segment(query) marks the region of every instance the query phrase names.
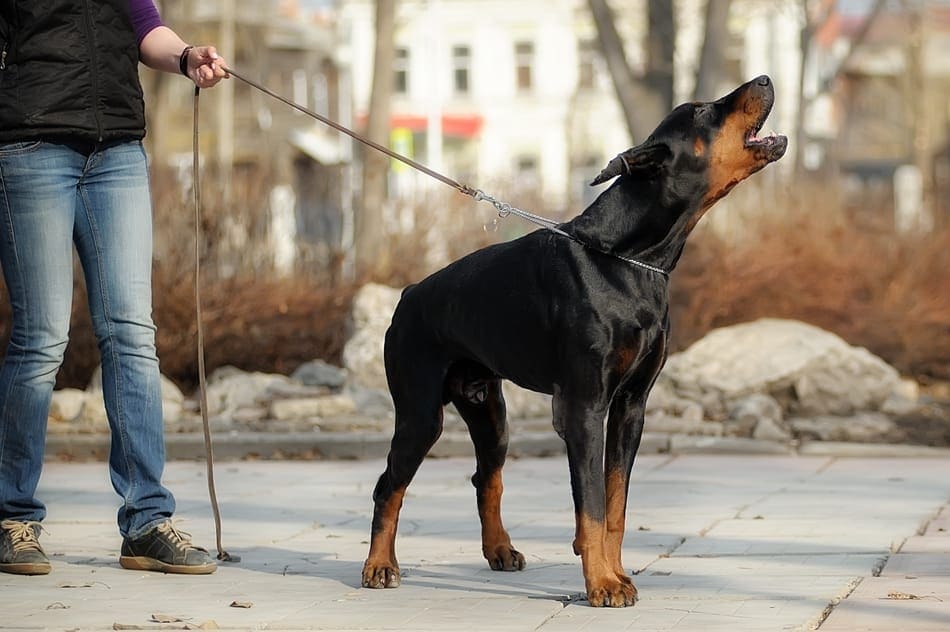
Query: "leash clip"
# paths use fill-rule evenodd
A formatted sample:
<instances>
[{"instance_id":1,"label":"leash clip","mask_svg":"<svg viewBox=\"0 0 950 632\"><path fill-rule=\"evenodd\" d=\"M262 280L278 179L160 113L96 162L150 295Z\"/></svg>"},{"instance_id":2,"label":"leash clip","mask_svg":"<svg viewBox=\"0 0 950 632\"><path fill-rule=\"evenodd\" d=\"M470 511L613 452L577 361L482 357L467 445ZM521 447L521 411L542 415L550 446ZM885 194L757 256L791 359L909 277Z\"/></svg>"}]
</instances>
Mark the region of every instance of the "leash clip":
<instances>
[{"instance_id":1,"label":"leash clip","mask_svg":"<svg viewBox=\"0 0 950 632\"><path fill-rule=\"evenodd\" d=\"M496 210L499 217L504 219L510 215L514 209L510 204L498 201L498 200L479 189L475 189L471 194L475 201L486 201L493 205Z\"/></svg>"}]
</instances>

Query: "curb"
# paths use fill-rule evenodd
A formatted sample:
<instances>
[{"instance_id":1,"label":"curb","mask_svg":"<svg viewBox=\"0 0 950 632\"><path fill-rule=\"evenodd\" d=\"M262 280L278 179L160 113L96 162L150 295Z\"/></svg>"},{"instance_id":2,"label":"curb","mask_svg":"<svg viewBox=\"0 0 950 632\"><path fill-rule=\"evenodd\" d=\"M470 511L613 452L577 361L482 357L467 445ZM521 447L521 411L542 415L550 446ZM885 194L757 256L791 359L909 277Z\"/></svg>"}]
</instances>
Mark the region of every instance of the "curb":
<instances>
[{"instance_id":1,"label":"curb","mask_svg":"<svg viewBox=\"0 0 950 632\"><path fill-rule=\"evenodd\" d=\"M271 433L244 431L212 433L213 454L216 460L268 459L345 460L385 458L388 453L392 435L388 432L331 433L321 432L293 432ZM732 437L713 437L644 432L638 454L785 455L868 458L950 458L950 448L902 444L877 444L807 441L799 445L767 440ZM104 433L94 434L51 434L47 436L46 453L47 460L104 461L109 458L110 436ZM560 456L566 453L563 441L552 431L531 431L511 434L509 452L510 458ZM166 435L166 460L205 460L204 436L200 433L172 433ZM467 432L450 431L443 434L429 453L429 458L474 457L472 445Z\"/></svg>"}]
</instances>

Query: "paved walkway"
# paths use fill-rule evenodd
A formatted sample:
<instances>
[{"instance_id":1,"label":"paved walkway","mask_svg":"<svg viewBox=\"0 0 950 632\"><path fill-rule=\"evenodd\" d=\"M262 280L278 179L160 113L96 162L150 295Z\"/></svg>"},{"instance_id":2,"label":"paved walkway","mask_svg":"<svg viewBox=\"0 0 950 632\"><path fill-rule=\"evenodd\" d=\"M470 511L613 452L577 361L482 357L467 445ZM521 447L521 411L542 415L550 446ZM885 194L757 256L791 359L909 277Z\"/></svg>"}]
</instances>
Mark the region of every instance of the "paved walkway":
<instances>
[{"instance_id":1,"label":"paved walkway","mask_svg":"<svg viewBox=\"0 0 950 632\"><path fill-rule=\"evenodd\" d=\"M53 563L53 573L39 577L0 576L0 628L70 630L219 628L234 629L420 630L630 630L723 631L822 630L950 631L950 458L879 459L802 456L645 455L635 466L624 561L635 572L641 600L634 609L592 609L584 600L579 561L570 553L574 516L563 457L512 459L506 469L505 517L516 546L527 556L528 569L514 573L491 572L481 557L469 458L430 459L424 464L406 499L397 548L405 577L400 589L376 591L358 587L371 516L371 490L384 464L379 458L355 461L247 461L220 463L216 475L227 551L243 559L202 578L124 571L117 564L118 539L113 520L117 503L103 463L48 463L40 487L50 509L43 541ZM215 548L203 463L170 462L165 478L178 497L180 526L201 544Z\"/></svg>"}]
</instances>

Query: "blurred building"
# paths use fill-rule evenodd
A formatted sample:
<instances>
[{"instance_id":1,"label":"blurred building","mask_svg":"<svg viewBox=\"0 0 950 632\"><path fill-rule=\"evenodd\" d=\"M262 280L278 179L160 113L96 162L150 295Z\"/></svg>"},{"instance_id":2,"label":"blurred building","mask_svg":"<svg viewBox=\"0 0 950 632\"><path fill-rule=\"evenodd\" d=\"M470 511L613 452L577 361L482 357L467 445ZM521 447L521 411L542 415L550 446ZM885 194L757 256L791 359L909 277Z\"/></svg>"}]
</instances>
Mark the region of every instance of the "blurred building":
<instances>
[{"instance_id":1,"label":"blurred building","mask_svg":"<svg viewBox=\"0 0 950 632\"><path fill-rule=\"evenodd\" d=\"M205 188L208 194L241 195L251 181L267 183L272 188L261 196L265 200L253 221L235 221L234 232L263 232L269 237L262 247L271 251L265 254L277 268L289 270L298 254L298 246L326 244L336 250L342 238L343 220L349 199L345 167L350 161L351 145L312 119L234 78L200 94L200 148L202 164L215 169ZM164 21L190 42L213 42L234 71L320 114L346 122L350 111L345 79L336 58L337 45L334 25L317 14L304 14L297 3L284 0L213 0L197 3L180 0L164 0L158 3ZM178 77L143 69L149 132L147 140L153 165L178 169L183 180L189 181L192 158L193 84ZM235 242L242 244L252 241L239 235Z\"/></svg>"},{"instance_id":2,"label":"blurred building","mask_svg":"<svg viewBox=\"0 0 950 632\"><path fill-rule=\"evenodd\" d=\"M950 195L950 3L946 0L918 0L911 2L878 2L870 0L823 1L825 16L812 39L804 86L806 108L804 166L843 180L855 213L881 217L882 209L897 230L927 230L950 213L947 202Z\"/></svg>"},{"instance_id":3,"label":"blurred building","mask_svg":"<svg viewBox=\"0 0 950 632\"><path fill-rule=\"evenodd\" d=\"M393 61L394 85L391 128L393 145L432 168L486 189L503 182L514 194L529 192L562 208L567 201L572 174L572 151L569 125L578 115L579 73L583 51L577 37L579 3L571 1L441 0L402 0L397 3L396 55ZM366 115L371 80L374 45L374 3L369 0L342 0L340 17L352 71L353 102L357 119ZM609 152L617 153L629 146L610 99L604 104L589 104L588 117L602 119L585 150L597 164ZM395 178L394 194L404 195L415 186L426 186L415 174L400 169Z\"/></svg>"},{"instance_id":4,"label":"blurred building","mask_svg":"<svg viewBox=\"0 0 950 632\"><path fill-rule=\"evenodd\" d=\"M587 184L611 157L643 139L630 139L597 43L598 36L585 0L402 0L397 3L396 54L393 64L395 93L392 105L392 144L412 157L463 182L488 189L502 182L509 194L544 201L547 208L575 210L594 196ZM750 77L767 72L777 82L779 99L773 119L783 132L796 124L799 57L797 53L800 6L799 0L734 0L729 26L734 41L729 51L730 82L722 86L723 94ZM352 74L353 105L357 121L366 115L373 69L375 3L370 0L340 0L340 33ZM703 0L678 0L675 69L677 101L690 100L703 33ZM611 3L630 65L636 71L644 66L645 0ZM423 184L418 175L401 168L394 178L393 194L404 195Z\"/></svg>"}]
</instances>

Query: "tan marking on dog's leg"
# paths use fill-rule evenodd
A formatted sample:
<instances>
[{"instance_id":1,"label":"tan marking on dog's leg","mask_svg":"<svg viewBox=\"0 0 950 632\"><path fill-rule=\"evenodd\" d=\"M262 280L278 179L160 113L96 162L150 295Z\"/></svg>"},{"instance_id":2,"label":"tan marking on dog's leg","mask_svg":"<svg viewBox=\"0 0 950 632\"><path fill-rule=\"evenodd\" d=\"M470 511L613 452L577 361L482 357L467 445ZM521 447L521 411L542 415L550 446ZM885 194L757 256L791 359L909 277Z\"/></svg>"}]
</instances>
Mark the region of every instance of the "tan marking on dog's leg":
<instances>
[{"instance_id":1,"label":"tan marking on dog's leg","mask_svg":"<svg viewBox=\"0 0 950 632\"><path fill-rule=\"evenodd\" d=\"M525 567L525 560L523 555L512 547L510 537L502 522L501 513L501 500L503 492L502 474L500 469L492 473L489 478L485 481L479 505L479 515L481 523L482 544L483 554L488 562L492 569L508 571L521 570Z\"/></svg>"},{"instance_id":2,"label":"tan marking on dog's leg","mask_svg":"<svg viewBox=\"0 0 950 632\"><path fill-rule=\"evenodd\" d=\"M606 556L606 527L604 523L581 513L576 516L577 528L574 549L581 557L588 599L591 606L598 607L604 606L621 607L634 605L636 601L636 590L631 581L625 581L619 577L612 567Z\"/></svg>"},{"instance_id":3,"label":"tan marking on dog's leg","mask_svg":"<svg viewBox=\"0 0 950 632\"><path fill-rule=\"evenodd\" d=\"M374 525L378 523L379 527L371 535L370 550L362 572L362 586L373 588L392 588L400 586L401 578L395 551L395 541L398 525L399 514L405 493L405 488L395 490L385 505L379 512L378 521L374 520Z\"/></svg>"},{"instance_id":4,"label":"tan marking on dog's leg","mask_svg":"<svg viewBox=\"0 0 950 632\"><path fill-rule=\"evenodd\" d=\"M622 561L622 548L625 530L626 499L628 480L620 471L608 472L606 479L606 518L605 553L608 564L621 579L628 582L633 582L625 572Z\"/></svg>"}]
</instances>

